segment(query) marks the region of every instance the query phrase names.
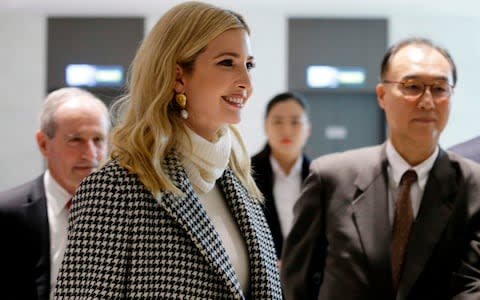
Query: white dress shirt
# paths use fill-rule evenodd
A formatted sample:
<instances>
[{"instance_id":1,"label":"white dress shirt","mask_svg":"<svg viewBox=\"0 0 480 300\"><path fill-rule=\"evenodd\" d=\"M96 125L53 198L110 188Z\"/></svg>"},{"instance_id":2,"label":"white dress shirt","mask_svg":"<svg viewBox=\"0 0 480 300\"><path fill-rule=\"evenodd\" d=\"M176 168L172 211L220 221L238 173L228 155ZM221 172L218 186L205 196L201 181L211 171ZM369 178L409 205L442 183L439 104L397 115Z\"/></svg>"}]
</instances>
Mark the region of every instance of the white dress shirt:
<instances>
[{"instance_id":1,"label":"white dress shirt","mask_svg":"<svg viewBox=\"0 0 480 300\"><path fill-rule=\"evenodd\" d=\"M50 296L52 300L58 273L64 254L67 242L68 222L68 213L67 202L71 199L72 195L67 192L51 175L47 169L44 176L44 181L47 203L47 210L50 235L50 287L51 289Z\"/></svg>"},{"instance_id":2,"label":"white dress shirt","mask_svg":"<svg viewBox=\"0 0 480 300\"><path fill-rule=\"evenodd\" d=\"M274 177L273 182L273 194L275 201L274 201L278 214L283 237L286 238L292 227L294 218L293 208L300 194L302 182L301 172L302 168L303 157L301 155L296 161L289 174L286 174L280 166L277 160L271 155L270 160Z\"/></svg>"},{"instance_id":3,"label":"white dress shirt","mask_svg":"<svg viewBox=\"0 0 480 300\"><path fill-rule=\"evenodd\" d=\"M395 209L395 204L399 189L399 184L402 176L408 169L412 169L416 171L418 180L412 184L410 192L414 219L417 216L429 174L438 155L439 151L438 145L433 153L433 154L421 163L415 166L411 166L400 156L389 139L386 146L386 153L389 164L388 167L388 207L390 224L393 224Z\"/></svg>"}]
</instances>

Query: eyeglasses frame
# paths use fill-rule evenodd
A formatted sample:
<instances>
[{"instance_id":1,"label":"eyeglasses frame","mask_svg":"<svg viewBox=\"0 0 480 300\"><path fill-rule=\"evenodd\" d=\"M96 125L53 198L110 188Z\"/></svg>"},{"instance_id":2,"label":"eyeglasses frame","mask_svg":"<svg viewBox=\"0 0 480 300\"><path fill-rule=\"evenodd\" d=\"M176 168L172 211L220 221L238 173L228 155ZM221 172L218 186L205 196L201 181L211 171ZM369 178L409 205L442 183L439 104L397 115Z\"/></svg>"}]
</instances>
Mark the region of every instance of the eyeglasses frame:
<instances>
[{"instance_id":1,"label":"eyeglasses frame","mask_svg":"<svg viewBox=\"0 0 480 300\"><path fill-rule=\"evenodd\" d=\"M433 99L437 102L442 102L450 98L453 93L455 86L447 82L447 84L450 88L450 92L449 95L440 101L433 96L431 88L436 84L426 84L420 81L419 81L423 86L423 91L419 95L414 97L414 98L409 99L409 96L404 95L402 91L402 95L407 99L405 100L413 102L416 101L422 97L425 93L427 89L428 88ZM392 80L386 80L386 79L381 81L381 83L390 84L399 84L403 85L411 80L394 81Z\"/></svg>"}]
</instances>

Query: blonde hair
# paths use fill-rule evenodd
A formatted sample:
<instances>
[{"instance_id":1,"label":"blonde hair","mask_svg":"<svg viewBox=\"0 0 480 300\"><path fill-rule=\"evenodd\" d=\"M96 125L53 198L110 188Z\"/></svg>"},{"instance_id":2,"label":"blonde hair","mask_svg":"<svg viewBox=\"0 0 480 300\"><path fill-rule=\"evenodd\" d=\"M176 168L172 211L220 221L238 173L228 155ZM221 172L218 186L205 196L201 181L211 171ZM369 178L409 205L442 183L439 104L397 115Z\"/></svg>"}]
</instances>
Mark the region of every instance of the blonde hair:
<instances>
[{"instance_id":1,"label":"blonde hair","mask_svg":"<svg viewBox=\"0 0 480 300\"><path fill-rule=\"evenodd\" d=\"M118 159L120 164L138 175L143 184L154 194L166 189L177 194L182 194L161 167L167 154L176 146L178 137L185 133L185 125L178 112L178 108L174 104L174 87L176 76L176 65L179 64L187 72L191 72L196 58L215 37L229 29L240 28L250 32L247 25L241 16L231 11L200 2L185 2L174 7L164 14L149 33L138 49L130 70L129 89L126 95L113 106L114 115L119 113L120 121L111 134L111 157ZM229 126L237 140L241 151L231 151L230 166L245 186L251 196L262 199L261 193L256 186L250 172L250 162L247 150L239 133L234 126Z\"/></svg>"}]
</instances>

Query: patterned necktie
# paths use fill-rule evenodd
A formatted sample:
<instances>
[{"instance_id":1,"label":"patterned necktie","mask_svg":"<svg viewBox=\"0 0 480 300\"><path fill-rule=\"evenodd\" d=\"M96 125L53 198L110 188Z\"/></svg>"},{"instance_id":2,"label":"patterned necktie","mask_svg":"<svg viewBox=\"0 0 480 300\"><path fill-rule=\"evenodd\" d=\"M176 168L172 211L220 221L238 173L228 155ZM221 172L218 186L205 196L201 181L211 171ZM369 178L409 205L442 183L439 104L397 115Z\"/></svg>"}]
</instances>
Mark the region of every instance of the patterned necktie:
<instances>
[{"instance_id":1,"label":"patterned necktie","mask_svg":"<svg viewBox=\"0 0 480 300\"><path fill-rule=\"evenodd\" d=\"M410 197L410 187L417 179L417 173L413 170L407 170L402 176L399 187L399 191L395 206L395 213L392 231L391 256L393 283L394 290L397 291L398 286L401 276L402 269L411 230L414 218L412 205Z\"/></svg>"}]
</instances>

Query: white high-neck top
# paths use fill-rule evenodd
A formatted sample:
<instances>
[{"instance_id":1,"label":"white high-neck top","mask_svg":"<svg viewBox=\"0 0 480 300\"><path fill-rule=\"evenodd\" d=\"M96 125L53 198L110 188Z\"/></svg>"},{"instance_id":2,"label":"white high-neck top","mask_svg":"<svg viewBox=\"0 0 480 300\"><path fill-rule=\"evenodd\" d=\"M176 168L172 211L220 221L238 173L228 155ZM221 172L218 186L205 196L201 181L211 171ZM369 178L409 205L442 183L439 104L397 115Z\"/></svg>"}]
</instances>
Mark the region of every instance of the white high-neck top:
<instances>
[{"instance_id":1,"label":"white high-neck top","mask_svg":"<svg viewBox=\"0 0 480 300\"><path fill-rule=\"evenodd\" d=\"M232 147L231 134L229 128L225 126L219 130L215 141L211 142L205 139L187 127L187 135L179 138L178 150L182 156L182 162L185 168L187 174L193 186L196 191L205 193L211 190L214 186L216 181L223 173L229 162Z\"/></svg>"},{"instance_id":2,"label":"white high-neck top","mask_svg":"<svg viewBox=\"0 0 480 300\"><path fill-rule=\"evenodd\" d=\"M219 132L218 137L215 141L211 142L205 139L189 129L187 131L192 142L191 148L188 144L188 140L184 140L179 147L179 151L181 155L185 170L207 213L222 241L244 293L248 295L249 281L249 260L248 253L245 241L224 197L219 188L215 184L217 179L220 178L228 164L232 145L231 136L228 127L224 127Z\"/></svg>"}]
</instances>

